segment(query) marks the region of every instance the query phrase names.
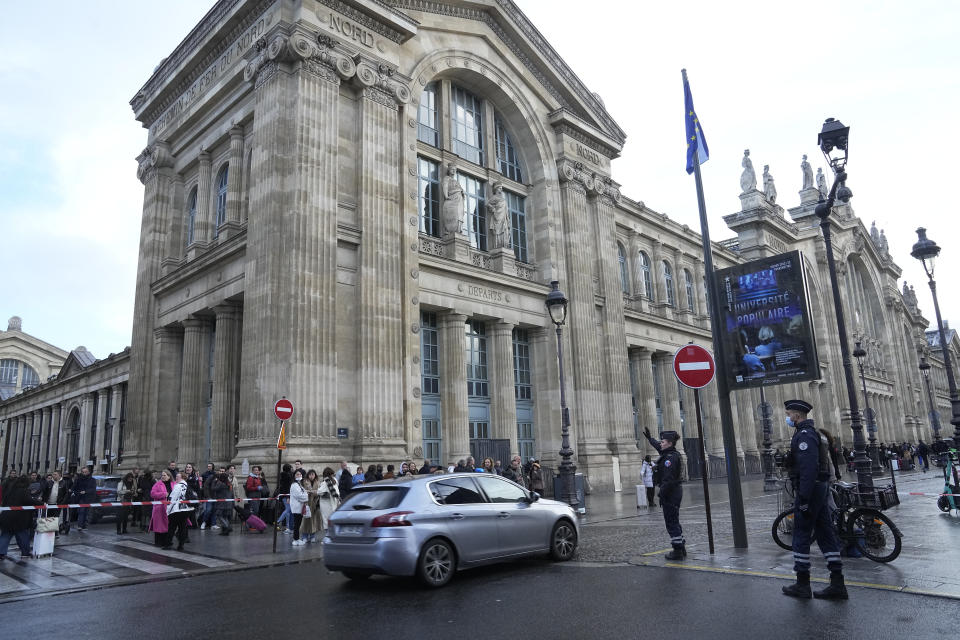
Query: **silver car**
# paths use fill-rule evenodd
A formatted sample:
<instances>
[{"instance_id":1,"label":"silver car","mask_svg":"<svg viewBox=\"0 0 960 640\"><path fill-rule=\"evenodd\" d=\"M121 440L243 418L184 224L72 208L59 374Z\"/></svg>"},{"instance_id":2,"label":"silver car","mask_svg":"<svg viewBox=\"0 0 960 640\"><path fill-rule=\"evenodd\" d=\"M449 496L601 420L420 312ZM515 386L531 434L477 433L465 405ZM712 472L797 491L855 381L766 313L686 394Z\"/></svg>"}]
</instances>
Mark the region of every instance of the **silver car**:
<instances>
[{"instance_id":1,"label":"silver car","mask_svg":"<svg viewBox=\"0 0 960 640\"><path fill-rule=\"evenodd\" d=\"M579 528L576 514L566 503L545 499L502 477L488 474L459 473L410 477L373 483L356 488L330 518L330 525L322 542L324 563L328 569L342 572L348 579L361 580L373 574L416 576L428 587L441 587L451 580L456 570L538 554L548 554L557 561L570 560L578 545Z\"/></svg>"}]
</instances>

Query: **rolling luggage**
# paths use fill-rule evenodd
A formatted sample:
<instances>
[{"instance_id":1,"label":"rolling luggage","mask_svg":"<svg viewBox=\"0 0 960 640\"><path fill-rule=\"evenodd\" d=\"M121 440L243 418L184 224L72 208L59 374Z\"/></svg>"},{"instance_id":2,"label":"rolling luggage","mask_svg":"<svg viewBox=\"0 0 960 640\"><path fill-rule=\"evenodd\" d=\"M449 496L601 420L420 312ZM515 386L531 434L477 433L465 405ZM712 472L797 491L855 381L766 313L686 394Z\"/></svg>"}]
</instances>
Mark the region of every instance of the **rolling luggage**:
<instances>
[{"instance_id":1,"label":"rolling luggage","mask_svg":"<svg viewBox=\"0 0 960 640\"><path fill-rule=\"evenodd\" d=\"M253 530L262 533L266 530L267 526L263 520L257 516L251 514L245 521L246 526Z\"/></svg>"}]
</instances>

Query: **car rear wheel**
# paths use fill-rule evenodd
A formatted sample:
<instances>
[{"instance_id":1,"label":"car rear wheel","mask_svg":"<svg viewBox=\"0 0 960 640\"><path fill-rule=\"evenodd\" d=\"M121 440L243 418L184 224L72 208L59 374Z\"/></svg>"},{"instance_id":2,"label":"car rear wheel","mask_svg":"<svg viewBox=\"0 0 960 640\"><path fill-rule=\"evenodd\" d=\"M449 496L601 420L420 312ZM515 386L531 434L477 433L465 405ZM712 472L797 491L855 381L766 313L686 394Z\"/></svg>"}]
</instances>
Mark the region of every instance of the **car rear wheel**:
<instances>
[{"instance_id":1,"label":"car rear wheel","mask_svg":"<svg viewBox=\"0 0 960 640\"><path fill-rule=\"evenodd\" d=\"M345 577L353 581L363 581L367 579L371 576L371 573L366 572L354 571L344 571L343 574Z\"/></svg>"},{"instance_id":2,"label":"car rear wheel","mask_svg":"<svg viewBox=\"0 0 960 640\"><path fill-rule=\"evenodd\" d=\"M577 531L573 524L567 520L561 520L555 524L552 530L550 541L550 554L553 559L557 561L568 561L574 554L578 544Z\"/></svg>"},{"instance_id":3,"label":"car rear wheel","mask_svg":"<svg viewBox=\"0 0 960 640\"><path fill-rule=\"evenodd\" d=\"M455 554L450 544L441 539L434 539L427 542L421 552L417 566L417 576L426 587L437 588L443 586L451 580L456 569Z\"/></svg>"}]
</instances>

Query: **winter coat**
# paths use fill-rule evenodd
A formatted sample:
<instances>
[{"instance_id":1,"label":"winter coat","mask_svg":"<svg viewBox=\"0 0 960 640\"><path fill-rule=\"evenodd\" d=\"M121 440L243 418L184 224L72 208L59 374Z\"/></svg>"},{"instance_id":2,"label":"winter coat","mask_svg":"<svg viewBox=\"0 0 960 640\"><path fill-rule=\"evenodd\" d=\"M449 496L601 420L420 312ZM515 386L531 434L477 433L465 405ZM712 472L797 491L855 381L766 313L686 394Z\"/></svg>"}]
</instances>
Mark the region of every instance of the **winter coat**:
<instances>
[{"instance_id":1,"label":"winter coat","mask_svg":"<svg viewBox=\"0 0 960 640\"><path fill-rule=\"evenodd\" d=\"M318 490L323 482L319 477L312 482L308 479L305 479L302 484L308 495L308 505L311 515L310 517L305 517L301 526L301 534L315 534L321 532L321 515L318 508L319 502Z\"/></svg>"},{"instance_id":2,"label":"winter coat","mask_svg":"<svg viewBox=\"0 0 960 640\"><path fill-rule=\"evenodd\" d=\"M160 504L156 504L152 506L152 513L150 523L149 530L156 533L166 533L169 526L166 505ZM157 481L153 486L150 492L150 496L151 500L156 501L165 500L168 495L166 485L161 481Z\"/></svg>"},{"instance_id":3,"label":"winter coat","mask_svg":"<svg viewBox=\"0 0 960 640\"><path fill-rule=\"evenodd\" d=\"M79 503L88 503L98 502L96 491L96 479L91 475L78 474L72 488L72 494L75 500Z\"/></svg>"},{"instance_id":4,"label":"winter coat","mask_svg":"<svg viewBox=\"0 0 960 640\"><path fill-rule=\"evenodd\" d=\"M643 485L646 487L654 487L653 478L653 464L644 460L641 467L641 473Z\"/></svg>"},{"instance_id":5,"label":"winter coat","mask_svg":"<svg viewBox=\"0 0 960 640\"><path fill-rule=\"evenodd\" d=\"M532 491L542 493L544 489L544 484L542 468L539 464L535 463L530 467L529 476L529 484L528 488Z\"/></svg>"},{"instance_id":6,"label":"winter coat","mask_svg":"<svg viewBox=\"0 0 960 640\"><path fill-rule=\"evenodd\" d=\"M307 492L301 484L294 481L290 487L290 511L294 514L301 514L305 517L310 517L312 514L309 508L308 501L308 496Z\"/></svg>"},{"instance_id":7,"label":"winter coat","mask_svg":"<svg viewBox=\"0 0 960 640\"><path fill-rule=\"evenodd\" d=\"M186 499L187 487L187 481L181 480L174 485L170 495L170 502L166 507L166 512L168 516L183 511L191 511L194 507L190 504L182 501Z\"/></svg>"},{"instance_id":8,"label":"winter coat","mask_svg":"<svg viewBox=\"0 0 960 640\"><path fill-rule=\"evenodd\" d=\"M318 500L323 529L326 530L329 525L329 517L337 507L340 501L338 486L332 477L323 480L318 491Z\"/></svg>"},{"instance_id":9,"label":"winter coat","mask_svg":"<svg viewBox=\"0 0 960 640\"><path fill-rule=\"evenodd\" d=\"M348 469L342 471L339 477L338 491L341 499L345 500L352 489L353 485L353 478Z\"/></svg>"},{"instance_id":10,"label":"winter coat","mask_svg":"<svg viewBox=\"0 0 960 640\"><path fill-rule=\"evenodd\" d=\"M2 511L0 515L0 530L11 533L31 529L33 511ZM4 492L2 506L29 506L39 504L30 497L28 488L12 483L7 486Z\"/></svg>"}]
</instances>

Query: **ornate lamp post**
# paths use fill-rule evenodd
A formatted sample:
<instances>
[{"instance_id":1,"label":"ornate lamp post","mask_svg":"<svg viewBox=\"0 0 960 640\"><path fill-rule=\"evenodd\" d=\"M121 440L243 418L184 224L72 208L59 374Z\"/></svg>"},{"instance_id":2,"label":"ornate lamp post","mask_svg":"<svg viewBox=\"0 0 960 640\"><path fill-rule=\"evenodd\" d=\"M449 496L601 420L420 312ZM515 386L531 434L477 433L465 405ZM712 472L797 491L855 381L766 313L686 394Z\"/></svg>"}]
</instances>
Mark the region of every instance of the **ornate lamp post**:
<instances>
[{"instance_id":1,"label":"ornate lamp post","mask_svg":"<svg viewBox=\"0 0 960 640\"><path fill-rule=\"evenodd\" d=\"M932 294L937 321L942 352L949 387L952 412L950 423L954 425L954 443L960 443L960 403L945 331L943 325L938 301L934 276L935 258L940 254L940 247L933 241L926 238L926 229L922 227L917 229L918 242L913 245L911 255L916 259L920 260L928 277L928 281Z\"/></svg>"},{"instance_id":2,"label":"ornate lamp post","mask_svg":"<svg viewBox=\"0 0 960 640\"><path fill-rule=\"evenodd\" d=\"M919 368L923 375L925 382L930 410L930 416L931 424L934 434L934 441L940 441L940 431L941 427L939 419L939 413L934 402L929 375L931 366L926 360L925 356L921 356Z\"/></svg>"},{"instance_id":3,"label":"ornate lamp post","mask_svg":"<svg viewBox=\"0 0 960 640\"><path fill-rule=\"evenodd\" d=\"M833 299L849 406L854 445L854 461L860 493L870 494L874 493L870 459L867 454L856 391L845 323L840 289L837 279L836 265L832 245L830 216L836 200L846 203L852 196L852 191L844 185L847 177L845 170L848 154L848 142L849 128L833 118L827 118L818 137L818 144L835 174L835 180L825 201L821 199L815 211L821 222L832 289Z\"/></svg>"},{"instance_id":4,"label":"ornate lamp post","mask_svg":"<svg viewBox=\"0 0 960 640\"><path fill-rule=\"evenodd\" d=\"M868 454L871 460L871 468L874 473L880 472L881 470L877 445L876 432L877 430L874 413L870 406L865 383L865 376L863 364L863 359L866 355L866 351L862 348L860 340L855 343L856 347L852 353L858 364L862 386L865 408L865 416L869 442L868 449Z\"/></svg>"},{"instance_id":5,"label":"ornate lamp post","mask_svg":"<svg viewBox=\"0 0 960 640\"><path fill-rule=\"evenodd\" d=\"M561 499L569 504L576 510L579 506L579 500L575 485L575 477L576 467L572 460L573 452L570 446L569 431L570 424L569 411L566 402L563 363L562 336L562 327L566 320L568 300L559 289L559 282L555 280L551 282L551 290L546 298L545 303L551 319L556 326L559 375L560 397L562 417L561 448L559 452L561 459L559 470L563 495Z\"/></svg>"}]
</instances>

